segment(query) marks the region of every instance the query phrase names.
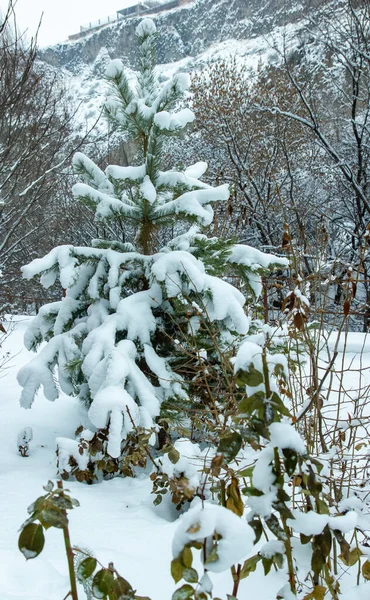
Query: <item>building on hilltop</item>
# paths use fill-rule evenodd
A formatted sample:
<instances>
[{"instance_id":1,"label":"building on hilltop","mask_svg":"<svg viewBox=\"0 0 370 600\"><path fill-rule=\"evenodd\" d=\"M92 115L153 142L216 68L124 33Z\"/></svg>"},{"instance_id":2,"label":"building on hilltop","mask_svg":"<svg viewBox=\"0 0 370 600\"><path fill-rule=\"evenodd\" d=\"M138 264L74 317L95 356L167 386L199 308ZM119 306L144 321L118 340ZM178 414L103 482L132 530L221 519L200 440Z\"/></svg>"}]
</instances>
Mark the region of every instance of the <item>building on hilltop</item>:
<instances>
[{"instance_id":1,"label":"building on hilltop","mask_svg":"<svg viewBox=\"0 0 370 600\"><path fill-rule=\"evenodd\" d=\"M168 2L159 4L153 4L151 1L149 6L144 3L140 2L125 8L118 10L115 15L99 20L95 22L91 22L86 25L80 27L80 32L69 36L69 41L75 41L80 39L91 33L100 29L105 26L127 18L132 18L143 15L167 11L177 7L192 3L195 0L169 0Z\"/></svg>"},{"instance_id":2,"label":"building on hilltop","mask_svg":"<svg viewBox=\"0 0 370 600\"><path fill-rule=\"evenodd\" d=\"M136 4L122 9L117 11L117 19L121 19L125 17L131 17L137 15L139 15L144 12L148 11L149 7L146 4L142 3L138 3Z\"/></svg>"}]
</instances>

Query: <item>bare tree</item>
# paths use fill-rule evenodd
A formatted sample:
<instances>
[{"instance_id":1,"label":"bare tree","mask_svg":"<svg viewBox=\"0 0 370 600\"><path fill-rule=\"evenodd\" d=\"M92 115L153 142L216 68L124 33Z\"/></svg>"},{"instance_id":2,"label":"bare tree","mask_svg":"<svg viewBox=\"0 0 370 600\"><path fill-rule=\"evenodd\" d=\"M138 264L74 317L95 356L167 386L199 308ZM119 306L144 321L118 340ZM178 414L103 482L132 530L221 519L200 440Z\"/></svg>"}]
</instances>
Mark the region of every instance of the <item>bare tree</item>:
<instances>
[{"instance_id":1,"label":"bare tree","mask_svg":"<svg viewBox=\"0 0 370 600\"><path fill-rule=\"evenodd\" d=\"M330 210L333 231L340 233L333 247L338 267L344 278L348 273L348 269L355 271L358 287L364 291L366 309L363 327L366 332L369 325L370 313L370 263L367 257L370 215L369 174L370 119L370 0L357 1L347 0L338 7L335 15L325 13L325 7L315 13L315 20L306 27L311 41L303 46L298 60L292 59L285 50L281 54L282 62L280 70L291 89L295 99L293 106L285 106L280 102L256 102L256 108L265 114L280 118L292 124L298 124L313 137L322 156L325 167L325 175L330 182L332 196L335 201L335 210ZM315 64L310 57L313 50L316 57ZM327 206L323 206L321 211L327 215Z\"/></svg>"},{"instance_id":2,"label":"bare tree","mask_svg":"<svg viewBox=\"0 0 370 600\"><path fill-rule=\"evenodd\" d=\"M87 136L77 137L74 130L74 118L78 107L72 107L61 76L37 58L37 36L29 40L18 31L15 10L15 2L10 0L6 14L2 18L0 28L0 267L3 273L1 284L1 299L4 305L5 296L43 297L44 291L35 284L28 284L25 292L19 268L35 257L44 253L57 243L64 243L67 231L82 240L87 230L92 229L91 225L71 201L66 182L70 183L71 169L71 159L74 152L84 144Z\"/></svg>"}]
</instances>

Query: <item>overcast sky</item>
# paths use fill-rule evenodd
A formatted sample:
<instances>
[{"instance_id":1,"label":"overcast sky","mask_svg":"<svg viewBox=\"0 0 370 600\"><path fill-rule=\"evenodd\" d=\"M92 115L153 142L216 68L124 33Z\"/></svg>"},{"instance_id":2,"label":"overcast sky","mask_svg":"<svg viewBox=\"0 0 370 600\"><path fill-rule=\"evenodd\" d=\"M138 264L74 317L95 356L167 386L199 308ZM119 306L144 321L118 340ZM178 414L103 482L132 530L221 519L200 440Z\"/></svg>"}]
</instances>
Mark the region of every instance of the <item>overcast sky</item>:
<instances>
[{"instance_id":1,"label":"overcast sky","mask_svg":"<svg viewBox=\"0 0 370 600\"><path fill-rule=\"evenodd\" d=\"M70 35L79 31L79 27L88 23L114 14L115 11L130 5L136 4L136 0L18 0L16 4L16 11L19 28L22 32L27 29L29 33L29 37L34 34L41 16L42 12L44 12L41 28L39 34L39 46L43 46L56 43L65 40ZM8 4L8 0L0 0L0 9L5 10Z\"/></svg>"}]
</instances>

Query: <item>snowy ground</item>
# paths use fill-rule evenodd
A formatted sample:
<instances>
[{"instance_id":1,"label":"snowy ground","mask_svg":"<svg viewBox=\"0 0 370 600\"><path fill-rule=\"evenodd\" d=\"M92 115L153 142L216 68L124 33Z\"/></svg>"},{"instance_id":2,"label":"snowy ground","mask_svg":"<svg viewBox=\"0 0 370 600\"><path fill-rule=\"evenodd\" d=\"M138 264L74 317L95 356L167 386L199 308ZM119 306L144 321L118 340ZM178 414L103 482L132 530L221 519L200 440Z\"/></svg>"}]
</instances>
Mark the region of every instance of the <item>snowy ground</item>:
<instances>
[{"instance_id":1,"label":"snowy ground","mask_svg":"<svg viewBox=\"0 0 370 600\"><path fill-rule=\"evenodd\" d=\"M54 403L46 401L40 393L31 411L20 408L18 400L20 389L16 381L16 372L31 356L23 347L23 336L28 319L19 317L13 332L6 342L6 349L14 355L10 367L1 379L0 416L0 546L1 600L63 600L69 590L65 557L63 551L61 532L52 528L47 531L45 549L38 558L27 562L17 548L18 529L27 516L27 508L34 499L43 493L42 486L55 477L55 438L59 436L73 437L74 431L80 423L80 411L78 403L64 396ZM120 574L127 578L140 595L147 595L153 600L170 600L175 587L170 574L171 544L177 524L172 510L164 503L156 509L152 504L151 483L147 476L136 479L116 479L92 486L73 483L68 485L73 496L79 499L81 506L70 513L70 524L72 543L91 550L103 564L113 561ZM245 600L253 595L260 600L272 600L285 581L284 572L273 573L266 579L258 569L242 582L238 596L239 600ZM29 458L22 458L17 451L17 434L26 426L32 426L34 437ZM351 582L341 581L342 591L348 590L342 600L363 600L369 598L370 582L349 590ZM225 598L232 589L231 577L227 574L212 576L215 586L215 595ZM354 357L363 343L363 336L351 339L349 351ZM364 357L370 359L370 344L365 347Z\"/></svg>"}]
</instances>

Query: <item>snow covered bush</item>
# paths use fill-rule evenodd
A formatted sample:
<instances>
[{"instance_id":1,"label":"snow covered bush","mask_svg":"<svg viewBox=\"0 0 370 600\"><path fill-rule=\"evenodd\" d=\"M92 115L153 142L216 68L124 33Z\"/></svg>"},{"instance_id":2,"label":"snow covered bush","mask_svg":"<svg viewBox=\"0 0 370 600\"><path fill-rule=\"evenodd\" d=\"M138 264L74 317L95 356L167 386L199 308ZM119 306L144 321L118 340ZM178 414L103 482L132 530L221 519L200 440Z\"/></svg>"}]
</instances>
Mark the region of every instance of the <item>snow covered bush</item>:
<instances>
[{"instance_id":1,"label":"snow covered bush","mask_svg":"<svg viewBox=\"0 0 370 600\"><path fill-rule=\"evenodd\" d=\"M111 124L138 143L138 165L126 167L109 165L104 172L80 152L74 159L74 168L84 181L73 187L74 199L96 207L96 220L109 224L112 219L123 224L122 240L94 239L91 247L60 246L23 268L23 276L29 279L40 274L44 286L49 288L58 278L66 294L61 301L43 306L25 334L27 349L36 349L42 341L47 342L34 359L19 372L18 379L23 388L21 404L30 408L41 385L46 397L53 402L61 392L77 396L87 409L87 420L83 435L72 449L69 442L58 441L59 465L64 477L83 470L82 480L96 479L99 462L109 456L110 466L101 465L102 471L123 473L118 461L127 442L144 430L151 432L150 443L154 445L159 420L171 411L170 407L197 402L200 408L210 402L193 382L195 367L209 351L208 360L218 360L216 344L232 351L236 339L247 334L251 321L245 310L245 295L220 276L233 274L239 277L247 294L254 298L261 290L261 275L274 266L284 267L288 262L244 246L205 237L201 230L213 221L212 203L229 199L228 185L212 187L200 180L208 165L200 162L181 171L161 169L163 146L168 136L180 135L195 116L188 108L175 109L189 86L189 76L179 73L160 87L155 72L155 24L149 19L143 19L136 31L140 49L139 73L135 82L129 80L121 61L115 59L108 67L107 76L112 86L112 93L106 104L106 112ZM178 235L162 246L161 227L168 231L170 226ZM126 225L137 233L129 244L125 240ZM190 222L191 228L180 227L181 222ZM97 440L96 431L105 433Z\"/></svg>"}]
</instances>

